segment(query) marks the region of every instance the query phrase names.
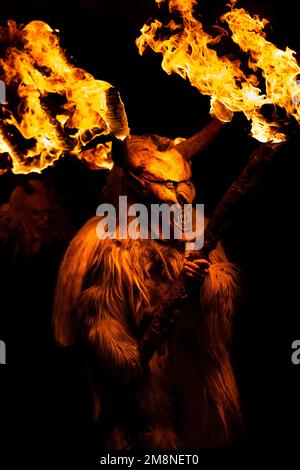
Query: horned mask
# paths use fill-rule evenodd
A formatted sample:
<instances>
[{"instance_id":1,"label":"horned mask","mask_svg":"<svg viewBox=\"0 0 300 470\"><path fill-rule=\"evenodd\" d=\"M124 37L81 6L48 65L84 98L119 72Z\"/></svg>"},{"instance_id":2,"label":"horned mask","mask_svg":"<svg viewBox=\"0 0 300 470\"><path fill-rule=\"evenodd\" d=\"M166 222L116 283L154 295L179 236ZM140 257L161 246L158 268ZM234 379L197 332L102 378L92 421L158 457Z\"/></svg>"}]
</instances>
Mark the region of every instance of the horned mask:
<instances>
[{"instance_id":1,"label":"horned mask","mask_svg":"<svg viewBox=\"0 0 300 470\"><path fill-rule=\"evenodd\" d=\"M116 165L123 168L127 175L132 188L146 199L163 203L184 205L192 203L196 194L191 178L191 158L199 153L213 138L223 125L214 118L202 131L189 139L177 139L173 140L155 135L145 136L130 135L125 110L119 94L114 88L110 88L106 94L108 114L111 123L110 128L112 133L115 137L112 149L112 157Z\"/></svg>"}]
</instances>

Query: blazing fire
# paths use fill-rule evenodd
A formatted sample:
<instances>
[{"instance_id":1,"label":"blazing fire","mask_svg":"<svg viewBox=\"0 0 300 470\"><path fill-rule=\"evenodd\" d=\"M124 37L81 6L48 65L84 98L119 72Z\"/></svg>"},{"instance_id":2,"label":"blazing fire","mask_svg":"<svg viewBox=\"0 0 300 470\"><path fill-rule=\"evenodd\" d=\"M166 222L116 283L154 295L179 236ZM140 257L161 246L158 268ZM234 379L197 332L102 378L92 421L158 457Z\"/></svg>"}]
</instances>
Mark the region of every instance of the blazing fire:
<instances>
[{"instance_id":1,"label":"blazing fire","mask_svg":"<svg viewBox=\"0 0 300 470\"><path fill-rule=\"evenodd\" d=\"M115 107L124 106L111 91L112 87L109 83L96 79L84 70L73 66L60 46L57 32L41 21L34 21L23 27L18 27L15 22L9 21L6 27L0 28L0 78L6 85L8 103L0 104L0 173L10 168L14 173L40 172L63 155L72 154L84 159L92 166L98 168L112 168L110 131L120 138L124 138L129 132L127 122L113 122L118 114ZM163 55L162 67L170 75L173 71L186 79L203 94L210 96L211 114L223 121L230 121L234 112L242 112L251 123L251 134L261 142L280 142L286 139L283 125L292 117L300 124L300 81L296 79L300 74L300 68L291 49L280 49L266 39L265 27L268 22L235 7L236 0L231 0L231 9L221 17L224 28L217 27L218 35L208 34L194 11L197 0L168 0L169 11L175 17L165 27L158 19L143 27L137 45L141 54L149 47ZM231 38L248 60L247 68L240 59L218 53L225 35ZM279 121L274 111L272 122L265 117L262 110L266 104L285 111L284 120ZM161 6L166 0L154 0ZM108 95L114 109L109 109ZM124 112L120 109L119 116L125 116Z\"/></svg>"},{"instance_id":2,"label":"blazing fire","mask_svg":"<svg viewBox=\"0 0 300 470\"><path fill-rule=\"evenodd\" d=\"M112 87L109 83L98 80L84 70L71 65L60 47L57 34L44 22L34 21L22 28L18 28L15 22L9 21L6 29L0 28L0 44L5 46L5 54L0 60L0 69L1 77L11 94L17 95L17 105L12 111L11 106L1 106L0 131L0 160L9 155L11 170L16 173L40 172L66 153L84 158L97 167L110 168L112 164L110 159L111 143L105 138L110 132L110 123L106 101L106 92ZM87 144L96 138L93 149L84 151ZM99 142L101 135L104 142Z\"/></svg>"},{"instance_id":3,"label":"blazing fire","mask_svg":"<svg viewBox=\"0 0 300 470\"><path fill-rule=\"evenodd\" d=\"M260 142L279 142L285 140L286 136L281 129L281 124L275 120L271 122L262 115L262 106L267 105L279 106L285 110L287 117L294 116L300 123L300 100L294 99L300 92L300 83L296 84L300 69L295 58L295 52L287 48L284 52L266 39L264 31L267 20L251 16L243 9L234 8L236 0L232 1L231 10L222 17L222 21L228 25L230 32L223 30L215 37L205 32L202 23L195 17L194 8L197 0L168 0L169 12L181 17L180 23L173 19L165 26L157 20L143 26L137 45L141 55L148 46L154 51L163 55L162 67L169 74L175 72L185 79L189 79L190 83L198 89L200 93L211 97L211 114L223 121L229 121L234 112L242 112L251 123L251 133ZM218 55L214 46L222 41L223 36L231 33L233 41L245 52L249 54L248 72L243 71L240 60ZM261 70L265 83L262 83L257 69ZM160 4L166 0L155 0Z\"/></svg>"}]
</instances>

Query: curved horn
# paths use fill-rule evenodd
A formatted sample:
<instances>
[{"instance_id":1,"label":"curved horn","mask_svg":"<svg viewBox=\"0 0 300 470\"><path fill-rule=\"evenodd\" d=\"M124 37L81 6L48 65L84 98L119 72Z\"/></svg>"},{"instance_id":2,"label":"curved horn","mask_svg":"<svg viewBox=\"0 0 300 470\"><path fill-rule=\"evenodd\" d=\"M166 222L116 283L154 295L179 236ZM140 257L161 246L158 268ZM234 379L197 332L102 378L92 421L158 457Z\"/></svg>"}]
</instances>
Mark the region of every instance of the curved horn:
<instances>
[{"instance_id":1,"label":"curved horn","mask_svg":"<svg viewBox=\"0 0 300 470\"><path fill-rule=\"evenodd\" d=\"M208 146L215 137L217 135L224 125L224 123L219 120L214 118L202 129L197 133L193 136L186 140L176 145L175 147L178 151L186 160L190 160L207 146Z\"/></svg>"},{"instance_id":2,"label":"curved horn","mask_svg":"<svg viewBox=\"0 0 300 470\"><path fill-rule=\"evenodd\" d=\"M107 107L105 119L109 130L117 139L122 140L129 136L130 130L128 126L128 122L127 117L124 106L119 93L114 87L111 87L105 91L106 101L106 107Z\"/></svg>"},{"instance_id":3,"label":"curved horn","mask_svg":"<svg viewBox=\"0 0 300 470\"><path fill-rule=\"evenodd\" d=\"M127 117L124 106L119 93L116 88L111 87L105 91L107 108L106 113L106 123L113 137L112 142L112 158L115 164L120 167L123 167L125 161L127 156L127 139L130 133Z\"/></svg>"}]
</instances>

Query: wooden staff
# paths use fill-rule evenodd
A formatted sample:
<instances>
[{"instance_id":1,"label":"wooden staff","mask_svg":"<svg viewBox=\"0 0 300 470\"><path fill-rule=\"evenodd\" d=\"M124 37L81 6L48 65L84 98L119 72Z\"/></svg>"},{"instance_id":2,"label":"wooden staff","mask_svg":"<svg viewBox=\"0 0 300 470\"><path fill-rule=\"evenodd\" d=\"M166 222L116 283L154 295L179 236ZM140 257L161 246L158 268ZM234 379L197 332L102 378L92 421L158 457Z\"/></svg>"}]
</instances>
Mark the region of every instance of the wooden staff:
<instances>
[{"instance_id":1,"label":"wooden staff","mask_svg":"<svg viewBox=\"0 0 300 470\"><path fill-rule=\"evenodd\" d=\"M268 174L276 153L282 144L262 144L253 152L246 166L243 171L226 192L209 221L204 232L204 244L201 250L191 252L191 257L198 258L208 259L210 253L228 231L234 218L239 211L245 199L251 195L264 180ZM139 348L142 365L146 368L154 354L160 347L169 334L180 312L180 305L184 302L187 297L187 291L184 273L173 285L167 297L161 300L157 310L154 314L150 325L140 342Z\"/></svg>"}]
</instances>

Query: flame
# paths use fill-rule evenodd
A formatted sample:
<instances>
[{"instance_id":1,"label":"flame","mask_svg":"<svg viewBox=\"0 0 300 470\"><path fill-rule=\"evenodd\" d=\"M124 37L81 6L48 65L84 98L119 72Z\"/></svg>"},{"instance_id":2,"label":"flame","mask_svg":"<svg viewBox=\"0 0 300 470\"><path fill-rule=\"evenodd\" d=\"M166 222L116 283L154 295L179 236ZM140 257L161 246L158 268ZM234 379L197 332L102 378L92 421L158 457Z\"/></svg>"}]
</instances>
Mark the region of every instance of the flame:
<instances>
[{"instance_id":1,"label":"flame","mask_svg":"<svg viewBox=\"0 0 300 470\"><path fill-rule=\"evenodd\" d=\"M160 21L156 20L144 25L136 42L139 51L142 55L148 46L154 51L163 55L162 68L169 74L175 72L185 79L189 79L190 83L198 89L200 93L211 97L211 114L225 122L231 120L233 113L242 112L251 123L251 133L258 140L262 142L282 142L286 137L280 128L281 124L275 121L270 122L263 115L261 109L263 105L276 105L284 108L287 114L293 116L299 121L299 104L295 98L300 91L300 86L296 80L300 70L294 56L294 52L289 49L282 51L266 40L263 31L268 20L252 17L243 9L234 8L236 1L232 1L231 11L222 16L222 22L227 23L232 35L232 39L245 52L250 53L249 68L247 73L242 69L240 60L225 56L220 56L213 47L222 40L225 30L215 37L205 32L202 24L196 17L194 13L195 0L168 0L169 13L179 13L181 17L181 23L172 19L165 28ZM265 84L260 83L260 77L256 73L259 67L265 79ZM165 0L155 0L161 3ZM267 90L263 94L262 89ZM168 34L164 33L167 28Z\"/></svg>"},{"instance_id":2,"label":"flame","mask_svg":"<svg viewBox=\"0 0 300 470\"><path fill-rule=\"evenodd\" d=\"M221 20L226 21L231 31L233 41L245 52L250 53L249 67L256 71L258 68L262 70L262 74L265 79L266 95L271 103L285 109L289 115L292 115L300 124L300 100L296 98L300 93L300 81L297 85L297 78L300 73L300 68L295 57L296 52L287 47L284 51L280 49L266 39L263 31L268 20L259 18L258 16L252 17L243 9L234 9L223 16Z\"/></svg>"},{"instance_id":3,"label":"flame","mask_svg":"<svg viewBox=\"0 0 300 470\"><path fill-rule=\"evenodd\" d=\"M17 89L18 108L13 112L3 106L0 122L0 153L8 153L11 160L12 172L19 173L40 172L66 153L73 154L92 162L94 166L110 168L112 164L109 158L111 142L101 143L92 151L82 152L87 144L95 137L109 134L110 130L106 118L106 108L105 91L112 86L105 81L97 80L84 70L71 65L60 47L57 34L43 21L34 21L22 28L18 28L15 22L9 21L7 31L0 30L0 42L9 42L5 56L0 59L0 69L4 81L8 89ZM18 144L12 144L15 139Z\"/></svg>"}]
</instances>

